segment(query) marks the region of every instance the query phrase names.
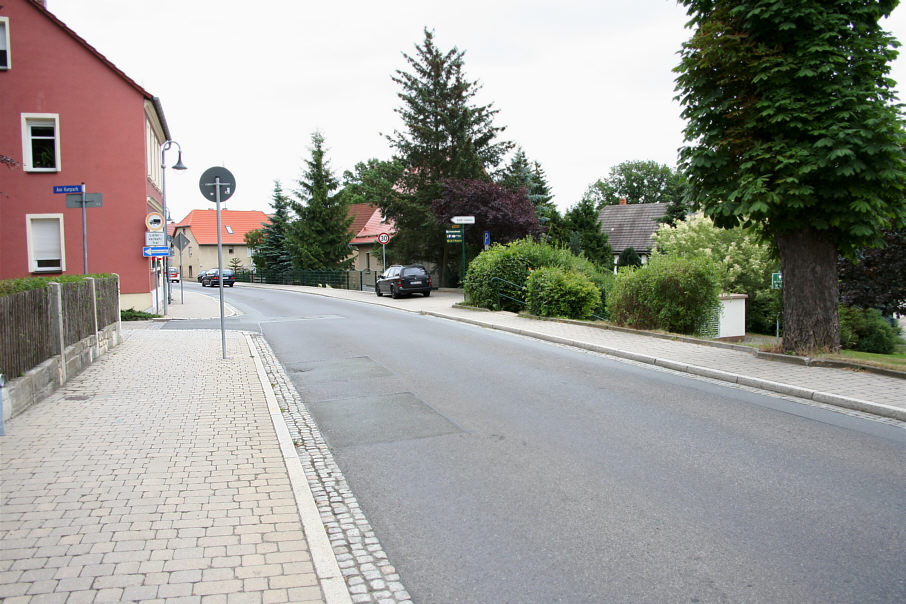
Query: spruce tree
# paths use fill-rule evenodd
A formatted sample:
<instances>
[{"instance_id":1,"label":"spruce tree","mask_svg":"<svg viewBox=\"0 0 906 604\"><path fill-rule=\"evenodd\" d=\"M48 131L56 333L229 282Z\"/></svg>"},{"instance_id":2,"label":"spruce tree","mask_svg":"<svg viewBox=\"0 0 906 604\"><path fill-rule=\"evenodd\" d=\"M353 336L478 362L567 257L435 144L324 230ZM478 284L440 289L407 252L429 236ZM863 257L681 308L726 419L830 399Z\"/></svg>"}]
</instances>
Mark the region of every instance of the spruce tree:
<instances>
[{"instance_id":1,"label":"spruce tree","mask_svg":"<svg viewBox=\"0 0 906 604\"><path fill-rule=\"evenodd\" d=\"M289 234L289 250L294 265L299 269L322 270L340 270L349 268L352 263L351 252L348 245L351 237L349 230L352 220L348 213L348 207L341 196L331 196L332 192L338 187L338 182L332 173L327 160L323 134L317 131L312 134L311 158L306 161L307 169L298 183L299 187L295 192L296 199L293 205L297 215Z\"/></svg>"},{"instance_id":2,"label":"spruce tree","mask_svg":"<svg viewBox=\"0 0 906 604\"><path fill-rule=\"evenodd\" d=\"M481 86L468 80L463 72L463 52L455 48L444 53L435 45L433 32L425 29L423 43L416 46L415 55L403 54L410 71L398 70L392 78L401 88L398 95L403 104L395 110L402 119L403 128L386 137L405 169L399 188L404 194L379 202L384 214L394 220L398 229L394 244L397 255L409 261L421 260L442 263L446 250L445 225L439 224L431 210L431 203L442 195L441 181L448 178L489 180L488 171L497 166L512 144L495 140L503 128L493 125L493 119L497 112L491 105L476 106L473 99Z\"/></svg>"},{"instance_id":3,"label":"spruce tree","mask_svg":"<svg viewBox=\"0 0 906 604\"><path fill-rule=\"evenodd\" d=\"M256 258L261 258L255 262L260 272L264 273L266 278L272 279L292 270L292 261L288 249L287 234L290 228L290 210L292 206L290 199L285 195L279 181L275 181L271 206L274 211L269 222L264 225L261 230L262 234L261 242L256 251Z\"/></svg>"}]
</instances>

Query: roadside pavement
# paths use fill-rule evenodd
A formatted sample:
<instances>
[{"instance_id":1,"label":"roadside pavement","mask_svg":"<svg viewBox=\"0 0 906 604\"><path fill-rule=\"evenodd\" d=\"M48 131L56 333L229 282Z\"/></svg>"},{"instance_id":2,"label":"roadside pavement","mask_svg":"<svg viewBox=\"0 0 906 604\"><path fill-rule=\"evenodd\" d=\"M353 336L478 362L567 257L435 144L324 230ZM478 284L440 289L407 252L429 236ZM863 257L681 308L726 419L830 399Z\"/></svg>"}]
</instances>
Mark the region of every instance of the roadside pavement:
<instances>
[{"instance_id":1,"label":"roadside pavement","mask_svg":"<svg viewBox=\"0 0 906 604\"><path fill-rule=\"evenodd\" d=\"M491 312L462 307L462 292L454 290L438 290L429 297L415 296L394 300L388 296L378 297L372 292L298 286L253 284L244 283L236 286L281 289L381 305L463 322L581 348L667 369L807 400L817 404L891 420L895 423L906 422L906 380L903 375L897 376L850 368L806 365L803 359L781 355L758 356L748 347L647 333L633 330L608 328L587 323L529 318L510 312Z\"/></svg>"},{"instance_id":2,"label":"roadside pavement","mask_svg":"<svg viewBox=\"0 0 906 604\"><path fill-rule=\"evenodd\" d=\"M309 417L295 417L292 388L260 334L226 331L227 359L222 358L219 330L160 330L163 321L124 323L125 340L58 391L9 421L0 443L0 596L5 603L140 601L171 602L409 602L409 596L378 545ZM778 393L793 400L900 425L906 418L906 379L847 369L803 366L758 358L745 351L575 323L532 319L505 312L483 312L457 306L463 295L452 290L397 300L364 292L307 287L239 284L235 287L275 288L397 308L547 340L699 377ZM217 292L176 291L166 319L220 317ZM337 485L334 492L317 486L318 477ZM238 312L225 304L227 317Z\"/></svg>"}]
</instances>

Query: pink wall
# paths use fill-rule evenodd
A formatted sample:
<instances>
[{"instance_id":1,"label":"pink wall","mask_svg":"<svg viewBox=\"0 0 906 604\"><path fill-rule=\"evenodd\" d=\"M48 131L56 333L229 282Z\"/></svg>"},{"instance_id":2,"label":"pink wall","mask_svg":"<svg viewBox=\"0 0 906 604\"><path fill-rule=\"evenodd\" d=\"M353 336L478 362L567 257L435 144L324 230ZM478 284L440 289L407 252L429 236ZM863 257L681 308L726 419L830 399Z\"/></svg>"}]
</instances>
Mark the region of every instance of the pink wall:
<instances>
[{"instance_id":1,"label":"pink wall","mask_svg":"<svg viewBox=\"0 0 906 604\"><path fill-rule=\"evenodd\" d=\"M159 199L159 192L147 185L143 94L26 0L7 0L0 9L0 16L9 17L12 69L0 72L0 153L23 162L20 113L59 113L62 171L53 173L26 173L21 166L12 170L0 165L0 278L29 277L25 221L26 213L64 213L66 273L83 273L82 228L81 209L65 209L65 195L52 193L54 185L76 185L84 181L88 191L103 193L103 208L87 208L89 273L115 272L121 275L121 290L124 294L150 291L149 261L141 255L145 232L146 190Z\"/></svg>"}]
</instances>

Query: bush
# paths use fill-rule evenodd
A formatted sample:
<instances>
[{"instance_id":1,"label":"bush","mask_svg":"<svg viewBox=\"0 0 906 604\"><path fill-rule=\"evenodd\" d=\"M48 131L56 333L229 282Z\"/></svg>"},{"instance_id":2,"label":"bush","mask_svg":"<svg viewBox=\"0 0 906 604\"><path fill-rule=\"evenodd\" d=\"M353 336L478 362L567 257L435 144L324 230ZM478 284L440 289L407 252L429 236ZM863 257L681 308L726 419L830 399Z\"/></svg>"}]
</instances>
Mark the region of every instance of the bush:
<instances>
[{"instance_id":1,"label":"bush","mask_svg":"<svg viewBox=\"0 0 906 604\"><path fill-rule=\"evenodd\" d=\"M655 254L647 265L640 268L629 268L621 270L607 298L607 309L611 319L618 324L640 329L659 329L675 333L692 334L704 333L709 322L719 310L720 285L715 266L706 260L671 257Z\"/></svg>"},{"instance_id":2,"label":"bush","mask_svg":"<svg viewBox=\"0 0 906 604\"><path fill-rule=\"evenodd\" d=\"M603 314L606 292L615 277L607 271L603 271L584 257L574 255L567 249L523 239L504 246L498 244L483 252L469 263L465 279L465 294L471 304L487 308L497 308L497 290L499 285L501 294L522 300L526 299L525 285L532 270L548 267L555 267L583 275L596 286L599 292L599 298L595 307L596 314ZM502 297L500 304L502 310L518 311L524 308L517 303ZM495 278L502 279L515 285L498 282Z\"/></svg>"},{"instance_id":3,"label":"bush","mask_svg":"<svg viewBox=\"0 0 906 604\"><path fill-rule=\"evenodd\" d=\"M586 276L574 271L568 271L555 267L544 267L531 272L526 283L527 306L530 312L536 315L551 317L566 317L576 319L585 319L600 304L601 292Z\"/></svg>"},{"instance_id":4,"label":"bush","mask_svg":"<svg viewBox=\"0 0 906 604\"><path fill-rule=\"evenodd\" d=\"M839 313L841 346L846 349L872 353L889 354L895 352L899 329L890 324L882 315L880 311L872 308L864 309L846 306L840 306Z\"/></svg>"},{"instance_id":5,"label":"bush","mask_svg":"<svg viewBox=\"0 0 906 604\"><path fill-rule=\"evenodd\" d=\"M121 321L137 321L148 320L159 317L160 315L148 313L142 311L138 311L133 308L121 309Z\"/></svg>"},{"instance_id":6,"label":"bush","mask_svg":"<svg viewBox=\"0 0 906 604\"><path fill-rule=\"evenodd\" d=\"M81 281L88 277L92 277L98 279L109 278L114 275L102 273L103 274L75 275L57 275L46 277L30 277L4 280L0 280L0 297L34 289L39 289L46 288L50 282L64 283Z\"/></svg>"}]
</instances>

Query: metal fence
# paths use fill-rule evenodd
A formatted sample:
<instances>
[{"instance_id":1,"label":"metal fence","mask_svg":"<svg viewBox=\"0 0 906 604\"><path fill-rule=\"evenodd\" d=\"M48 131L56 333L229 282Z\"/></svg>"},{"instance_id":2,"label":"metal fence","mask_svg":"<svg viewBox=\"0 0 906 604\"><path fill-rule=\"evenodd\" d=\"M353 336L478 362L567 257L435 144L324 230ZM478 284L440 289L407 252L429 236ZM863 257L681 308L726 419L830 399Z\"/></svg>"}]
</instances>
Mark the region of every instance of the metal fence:
<instances>
[{"instance_id":1,"label":"metal fence","mask_svg":"<svg viewBox=\"0 0 906 604\"><path fill-rule=\"evenodd\" d=\"M17 377L51 357L60 353L60 320L62 316L63 348L95 334L98 330L118 321L118 277L110 277L57 284L41 289L36 289L0 297L0 372L11 378ZM92 294L92 280L95 286L96 312ZM59 287L59 304L55 287Z\"/></svg>"},{"instance_id":2,"label":"metal fence","mask_svg":"<svg viewBox=\"0 0 906 604\"><path fill-rule=\"evenodd\" d=\"M332 271L302 270L295 270L276 273L258 272L254 274L246 271L236 272L236 280L242 282L295 285L319 287L328 287L340 289L361 290L374 287L375 277L375 272L370 270L358 271L353 270L347 271L336 270Z\"/></svg>"}]
</instances>

